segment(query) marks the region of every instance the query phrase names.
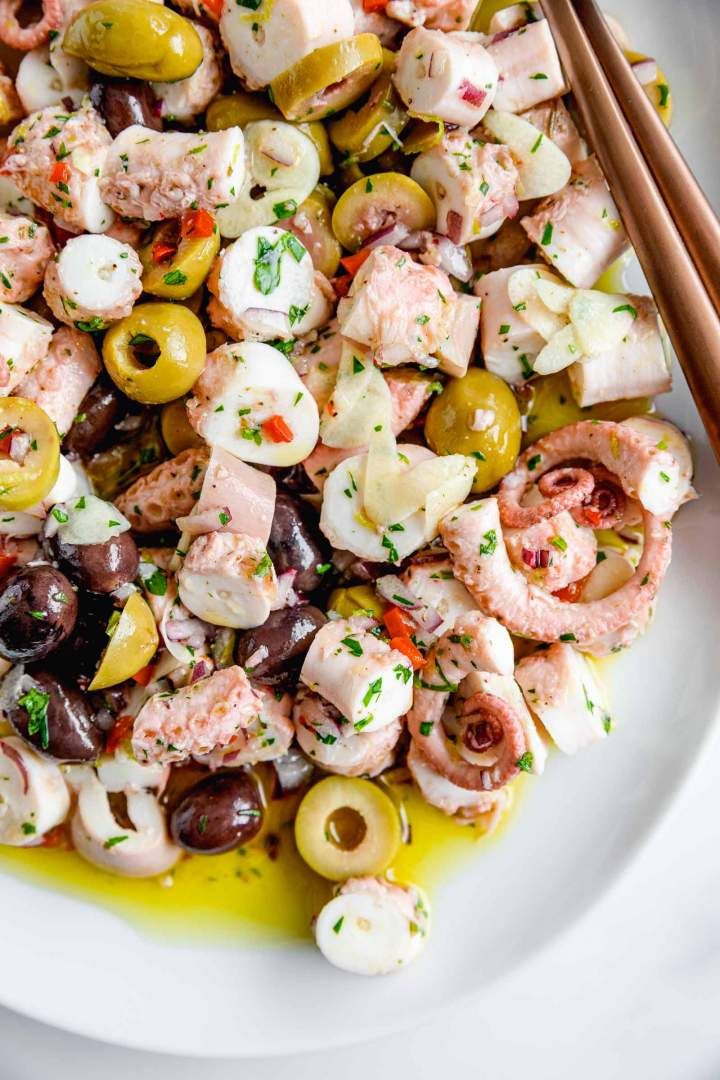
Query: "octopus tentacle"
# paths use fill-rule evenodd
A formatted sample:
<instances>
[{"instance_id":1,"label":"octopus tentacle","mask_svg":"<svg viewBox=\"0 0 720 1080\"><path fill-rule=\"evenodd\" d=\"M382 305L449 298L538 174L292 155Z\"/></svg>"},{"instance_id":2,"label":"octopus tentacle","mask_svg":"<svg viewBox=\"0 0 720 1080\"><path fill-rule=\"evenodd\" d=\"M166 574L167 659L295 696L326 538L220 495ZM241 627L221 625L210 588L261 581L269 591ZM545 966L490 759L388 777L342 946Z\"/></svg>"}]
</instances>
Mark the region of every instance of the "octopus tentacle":
<instances>
[{"instance_id":1,"label":"octopus tentacle","mask_svg":"<svg viewBox=\"0 0 720 1080\"><path fill-rule=\"evenodd\" d=\"M522 507L520 503L527 488L553 469L569 461L584 459L599 463L615 477L628 497L639 499L645 508L653 514L666 518L672 516L682 500L678 461L668 451L662 450L647 437L623 425L610 421L580 421L551 433L530 446L521 457L515 467L502 481L498 495L502 524L514 527L523 527L548 516L554 516L560 511L552 498L536 507ZM572 470L578 482L582 473L593 479L590 470ZM583 478L584 498L590 495L592 487L587 488L588 480ZM568 492L576 495L574 487L568 486ZM583 499L576 499L571 505L578 505Z\"/></svg>"},{"instance_id":2,"label":"octopus tentacle","mask_svg":"<svg viewBox=\"0 0 720 1080\"><path fill-rule=\"evenodd\" d=\"M469 749L475 753L481 741L498 748L498 758L490 765L473 763L462 758L449 742L442 725L443 710L450 695L472 671L493 669L485 641L488 620L479 613L473 612L459 620L452 631L442 636L431 649L421 673L412 708L407 716L408 729L423 758L444 777L458 786L468 790L491 791L499 789L519 772L518 762L527 749L527 740L523 726L514 709L498 696L482 692L474 694L462 707L462 734L469 737Z\"/></svg>"},{"instance_id":3,"label":"octopus tentacle","mask_svg":"<svg viewBox=\"0 0 720 1080\"><path fill-rule=\"evenodd\" d=\"M579 648L587 648L613 632L629 626L644 627L652 604L669 565L671 556L671 525L643 509L644 543L643 553L634 575L610 596L586 603L571 603L558 598L514 571L505 546L497 498L489 498L466 506L442 522L440 532L452 559L455 576L464 583L482 611L500 621L511 633L544 642L567 641Z\"/></svg>"},{"instance_id":4,"label":"octopus tentacle","mask_svg":"<svg viewBox=\"0 0 720 1080\"><path fill-rule=\"evenodd\" d=\"M24 51L28 51L46 42L51 31L60 27L63 21L62 0L43 0L43 14L39 21L27 27L21 27L17 20L17 13L22 4L22 0L0 0L0 41L12 48Z\"/></svg>"},{"instance_id":5,"label":"octopus tentacle","mask_svg":"<svg viewBox=\"0 0 720 1080\"><path fill-rule=\"evenodd\" d=\"M594 479L594 488L582 504L571 509L572 515L577 524L595 529L611 529L617 527L625 518L628 500L616 477L602 466L594 465L590 470Z\"/></svg>"},{"instance_id":6,"label":"octopus tentacle","mask_svg":"<svg viewBox=\"0 0 720 1080\"><path fill-rule=\"evenodd\" d=\"M392 764L395 747L402 732L401 718L378 730L369 732L354 732L345 728L352 728L341 716L338 710L318 694L303 687L297 694L293 710L293 722L297 739L302 750L313 762L326 771L346 776L378 775Z\"/></svg>"}]
</instances>

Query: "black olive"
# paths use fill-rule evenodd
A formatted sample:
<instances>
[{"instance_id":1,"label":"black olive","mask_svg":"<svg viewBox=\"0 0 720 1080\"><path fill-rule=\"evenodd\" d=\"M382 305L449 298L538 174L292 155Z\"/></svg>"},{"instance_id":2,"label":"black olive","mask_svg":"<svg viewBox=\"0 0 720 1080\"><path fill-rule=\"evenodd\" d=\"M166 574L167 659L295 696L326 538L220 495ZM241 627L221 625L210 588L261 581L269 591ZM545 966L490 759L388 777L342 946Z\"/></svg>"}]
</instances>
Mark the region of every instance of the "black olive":
<instances>
[{"instance_id":1,"label":"black olive","mask_svg":"<svg viewBox=\"0 0 720 1080\"><path fill-rule=\"evenodd\" d=\"M56 536L51 543L51 550L62 570L79 585L93 592L100 593L110 593L134 579L137 573L139 562L139 555L137 547L130 533L125 532L102 543L86 544L63 543Z\"/></svg>"},{"instance_id":2,"label":"black olive","mask_svg":"<svg viewBox=\"0 0 720 1080\"><path fill-rule=\"evenodd\" d=\"M58 647L72 632L76 622L78 605L76 593L66 576L50 565L24 566L6 579L0 593L0 656L12 662L27 662L42 659Z\"/></svg>"},{"instance_id":3,"label":"black olive","mask_svg":"<svg viewBox=\"0 0 720 1080\"><path fill-rule=\"evenodd\" d=\"M65 685L50 672L34 669L30 674L37 687L37 695L32 695L32 689L20 692L18 701L24 701L23 705L18 703L8 710L8 718L20 735L35 747L60 760L69 761L91 761L96 759L102 751L104 741L100 729L94 724L93 714L86 697L76 689Z\"/></svg>"},{"instance_id":4,"label":"black olive","mask_svg":"<svg viewBox=\"0 0 720 1080\"><path fill-rule=\"evenodd\" d=\"M73 636L51 655L43 667L48 667L64 681L73 681L84 691L96 672L101 656L108 644L106 631L109 620L115 608L112 600L108 597L90 593L80 594L77 618Z\"/></svg>"},{"instance_id":5,"label":"black olive","mask_svg":"<svg viewBox=\"0 0 720 1080\"><path fill-rule=\"evenodd\" d=\"M113 138L126 128L136 124L158 131L162 130L162 123L156 97L150 84L142 81L115 79L95 82L90 89L90 99L93 106L101 114L109 132ZM128 42L128 48L133 48L133 43Z\"/></svg>"},{"instance_id":6,"label":"black olive","mask_svg":"<svg viewBox=\"0 0 720 1080\"><path fill-rule=\"evenodd\" d=\"M102 447L112 434L116 421L120 419L127 405L126 400L108 379L100 378L89 390L82 401L75 419L63 442L63 452L70 455L86 457Z\"/></svg>"},{"instance_id":7,"label":"black olive","mask_svg":"<svg viewBox=\"0 0 720 1080\"><path fill-rule=\"evenodd\" d=\"M188 851L203 854L217 854L231 850L251 840L261 829L263 818L262 804L257 786L247 772L241 771L208 776L185 792L171 813L170 828L174 841Z\"/></svg>"},{"instance_id":8,"label":"black olive","mask_svg":"<svg viewBox=\"0 0 720 1080\"><path fill-rule=\"evenodd\" d=\"M263 648L267 650L265 657L249 672L253 678L269 686L287 686L292 682L316 633L326 621L326 617L318 608L308 605L281 609L271 612L263 625L246 631L239 636L236 648L236 662L243 667L258 649Z\"/></svg>"},{"instance_id":9,"label":"black olive","mask_svg":"<svg viewBox=\"0 0 720 1080\"><path fill-rule=\"evenodd\" d=\"M290 570L297 571L292 587L303 592L310 592L320 587L324 576L317 571L317 567L324 564L328 551L326 543L322 540L311 510L285 492L277 492L274 516L267 548L278 575Z\"/></svg>"}]
</instances>

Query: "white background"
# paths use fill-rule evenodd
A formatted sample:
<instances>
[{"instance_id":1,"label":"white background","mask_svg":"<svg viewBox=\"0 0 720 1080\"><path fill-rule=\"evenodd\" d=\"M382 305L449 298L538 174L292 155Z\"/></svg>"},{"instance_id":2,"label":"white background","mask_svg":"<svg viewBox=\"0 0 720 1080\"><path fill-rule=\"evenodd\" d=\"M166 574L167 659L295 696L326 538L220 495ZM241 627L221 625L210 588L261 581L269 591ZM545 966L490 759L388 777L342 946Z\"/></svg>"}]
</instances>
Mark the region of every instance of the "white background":
<instances>
[{"instance_id":1,"label":"white background","mask_svg":"<svg viewBox=\"0 0 720 1080\"><path fill-rule=\"evenodd\" d=\"M418 1030L349 1049L265 1061L213 1062L154 1056L95 1043L51 1029L0 1009L0 1080L95 1080L224 1080L241 1076L253 1080L315 1080L333 1075L346 1080L393 1077L511 1080L530 1075L536 1080L716 1080L720 1075L720 788L716 780L720 743L719 733L707 747L691 779L639 859L603 901L563 939L485 995L448 1011L439 1000L437 1021ZM691 101L699 89L720 104L717 66L699 71L693 41L710 25L718 35L720 0L684 0L683 4L648 0L652 21L625 18L621 4L607 6L625 21L634 41L661 57L669 55L668 18L684 45L666 66L679 106L674 132L681 146L690 137L706 136L718 148L720 127L700 134ZM700 181L716 181L717 152L708 156L699 171ZM709 616L705 627L688 628L688 632L717 634L716 619ZM332 1001L317 1003L332 1029ZM148 987L148 1024L152 1024L152 987ZM192 973L189 967L187 993L192 996ZM28 941L28 964L32 964L32 941ZM373 994L372 981L366 982L365 993Z\"/></svg>"}]
</instances>

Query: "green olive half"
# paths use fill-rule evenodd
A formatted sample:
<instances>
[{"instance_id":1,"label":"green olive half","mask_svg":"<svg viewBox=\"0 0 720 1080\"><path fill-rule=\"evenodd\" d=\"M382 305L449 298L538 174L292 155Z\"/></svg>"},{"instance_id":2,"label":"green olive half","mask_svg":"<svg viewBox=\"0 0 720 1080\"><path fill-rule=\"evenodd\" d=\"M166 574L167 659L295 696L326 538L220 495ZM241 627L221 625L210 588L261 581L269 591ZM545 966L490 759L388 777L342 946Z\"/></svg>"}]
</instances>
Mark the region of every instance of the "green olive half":
<instances>
[{"instance_id":1,"label":"green olive half","mask_svg":"<svg viewBox=\"0 0 720 1080\"><path fill-rule=\"evenodd\" d=\"M103 340L103 359L108 373L120 390L133 400L146 404L163 404L187 393L203 370L206 354L206 340L201 321L184 305L168 303L147 303L136 305L131 314L113 325Z\"/></svg>"},{"instance_id":2,"label":"green olive half","mask_svg":"<svg viewBox=\"0 0 720 1080\"><path fill-rule=\"evenodd\" d=\"M435 207L425 191L411 178L396 172L374 174L359 180L346 190L339 199L333 212L332 225L336 238L343 246L351 251L359 249L371 235L398 222L407 226L410 231L433 229L436 219Z\"/></svg>"},{"instance_id":3,"label":"green olive half","mask_svg":"<svg viewBox=\"0 0 720 1080\"><path fill-rule=\"evenodd\" d=\"M203 49L200 37L190 21L168 8L148 0L97 0L79 11L66 30L62 44L64 51L84 61L92 68L106 75L162 82L178 81L190 77L203 61Z\"/></svg>"}]
</instances>

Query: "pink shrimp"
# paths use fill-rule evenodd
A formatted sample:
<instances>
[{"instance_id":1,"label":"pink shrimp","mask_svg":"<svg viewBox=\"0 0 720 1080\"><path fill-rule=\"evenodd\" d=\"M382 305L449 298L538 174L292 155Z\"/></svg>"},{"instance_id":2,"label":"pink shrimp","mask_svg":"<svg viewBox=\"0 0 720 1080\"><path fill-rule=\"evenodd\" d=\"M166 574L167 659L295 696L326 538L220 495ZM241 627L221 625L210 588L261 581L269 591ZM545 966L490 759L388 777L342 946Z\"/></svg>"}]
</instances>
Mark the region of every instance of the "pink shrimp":
<instances>
[{"instance_id":1,"label":"pink shrimp","mask_svg":"<svg viewBox=\"0 0 720 1080\"><path fill-rule=\"evenodd\" d=\"M477 612L472 612L457 621L452 631L442 636L429 652L420 676L420 685L415 694L413 707L407 715L408 728L422 755L441 775L459 787L476 791L495 791L509 782L519 771L519 762L528 749L526 733L520 718L512 707L498 696L481 691L472 695L461 706L460 739L471 754L497 753L492 765L465 759L452 747L443 728L443 711L450 695L468 675L477 670L497 670L487 642L488 631L492 632L497 623Z\"/></svg>"},{"instance_id":2,"label":"pink shrimp","mask_svg":"<svg viewBox=\"0 0 720 1080\"><path fill-rule=\"evenodd\" d=\"M656 517L643 508L644 540L643 555L633 576L610 596L586 603L565 602L532 583L513 569L505 546L497 498L489 498L465 506L442 522L440 532L452 558L455 576L465 584L483 612L498 619L511 633L539 641L569 641L582 650L625 627L643 627L669 564L671 556L671 522Z\"/></svg>"},{"instance_id":3,"label":"pink shrimp","mask_svg":"<svg viewBox=\"0 0 720 1080\"><path fill-rule=\"evenodd\" d=\"M28 51L46 42L51 31L59 28L63 21L63 7L62 0L43 0L43 13L41 19L37 22L22 28L17 21L17 13L22 5L22 0L0 0L0 40L9 47L23 51Z\"/></svg>"},{"instance_id":4,"label":"pink shrimp","mask_svg":"<svg viewBox=\"0 0 720 1080\"><path fill-rule=\"evenodd\" d=\"M498 495L502 524L515 528L522 528L582 504L590 497L595 486L595 477L585 468L554 468L565 462L580 459L598 462L611 474L617 478L625 493L632 498L638 498L647 511L665 518L671 517L680 504L678 463L669 452L660 449L647 438L632 432L628 438L626 426L610 421L581 421L551 433L530 446L521 457L515 467L502 481ZM528 486L539 481L541 491L547 500L535 506L521 506L521 500Z\"/></svg>"}]
</instances>

